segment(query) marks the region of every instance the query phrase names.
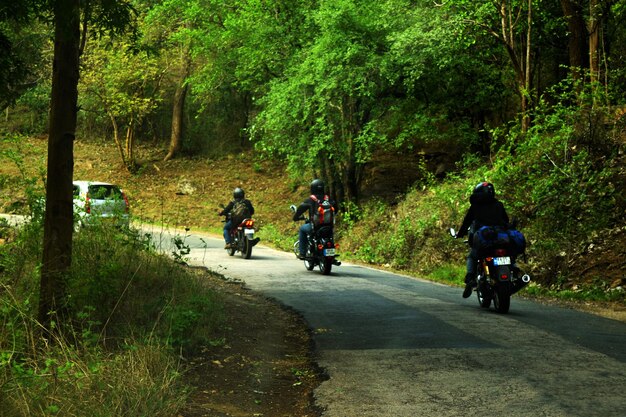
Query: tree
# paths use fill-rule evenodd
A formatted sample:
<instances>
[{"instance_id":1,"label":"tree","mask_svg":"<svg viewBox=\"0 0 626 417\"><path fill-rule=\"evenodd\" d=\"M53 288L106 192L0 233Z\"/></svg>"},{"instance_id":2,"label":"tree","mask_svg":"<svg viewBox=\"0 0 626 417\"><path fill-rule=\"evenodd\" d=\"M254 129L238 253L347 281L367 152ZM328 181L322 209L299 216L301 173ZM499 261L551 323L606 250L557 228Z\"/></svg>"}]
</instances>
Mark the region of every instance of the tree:
<instances>
[{"instance_id":1,"label":"tree","mask_svg":"<svg viewBox=\"0 0 626 417\"><path fill-rule=\"evenodd\" d=\"M64 309L65 285L65 275L71 267L73 219L72 191L73 169L73 143L76 127L79 67L80 23L80 0L56 0L53 7L55 31L55 40L50 115L50 129L49 133L46 193L46 206L44 224L44 241L38 316L41 324L50 331L53 318Z\"/></svg>"},{"instance_id":2,"label":"tree","mask_svg":"<svg viewBox=\"0 0 626 417\"><path fill-rule=\"evenodd\" d=\"M141 49L136 50L135 45L123 40L115 40L106 38L94 44L85 52L81 88L84 93L96 98L91 104L90 112L104 112L111 122L114 140L116 144L123 164L130 173L137 169L134 153L134 145L137 131L145 119L156 107L162 99L161 81L168 68L160 67L157 55Z\"/></svg>"},{"instance_id":3,"label":"tree","mask_svg":"<svg viewBox=\"0 0 626 417\"><path fill-rule=\"evenodd\" d=\"M375 4L344 0L335 2L322 3L313 15L318 34L313 43L295 56L284 77L272 83L270 91L260 102L264 107L258 118L259 149L285 154L292 168L309 169L317 176L325 178L337 200L358 201L364 165L374 149L386 140L376 126L388 109L385 99L391 95L392 89L382 71L386 66L388 46L386 42L387 24L381 17L385 10Z\"/></svg>"},{"instance_id":4,"label":"tree","mask_svg":"<svg viewBox=\"0 0 626 417\"><path fill-rule=\"evenodd\" d=\"M533 0L489 0L485 1L465 0L456 0L444 3L444 9L453 12L453 17L450 21L454 26L459 22L472 31L478 30L486 32L501 44L509 57L511 66L513 70L520 100L520 112L522 116L521 128L524 133L530 128L529 110L530 110L532 72L533 62L532 50L533 8Z\"/></svg>"},{"instance_id":5,"label":"tree","mask_svg":"<svg viewBox=\"0 0 626 417\"><path fill-rule=\"evenodd\" d=\"M38 318L45 329L51 332L56 316L61 317L65 306L65 278L71 267L73 220L73 144L76 128L79 72L79 54L81 42L81 0L56 0L51 3L54 27L54 57L50 106L50 128L49 132L46 192L46 205L44 221L44 235ZM83 22L83 29L89 22L102 22L102 27L108 27L113 30L125 27L129 24L129 9L127 4L121 1L117 3L92 3L96 12ZM110 20L111 16L119 17L115 22Z\"/></svg>"}]
</instances>

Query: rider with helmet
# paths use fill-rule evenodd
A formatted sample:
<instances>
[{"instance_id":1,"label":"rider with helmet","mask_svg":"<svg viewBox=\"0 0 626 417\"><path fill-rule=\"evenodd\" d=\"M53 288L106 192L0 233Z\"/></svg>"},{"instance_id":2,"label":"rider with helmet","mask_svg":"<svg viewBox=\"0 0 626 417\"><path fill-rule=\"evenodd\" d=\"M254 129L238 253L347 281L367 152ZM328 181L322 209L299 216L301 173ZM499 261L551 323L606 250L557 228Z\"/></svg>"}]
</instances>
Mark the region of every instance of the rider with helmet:
<instances>
[{"instance_id":1,"label":"rider with helmet","mask_svg":"<svg viewBox=\"0 0 626 417\"><path fill-rule=\"evenodd\" d=\"M223 228L223 234L225 241L225 249L229 249L231 246L231 240L230 231L233 225L230 216L230 214L234 207L236 203L242 202L247 207L249 212L249 216L252 216L254 213L254 208L251 202L247 199L245 199L245 193L242 188L236 187L233 192L233 200L222 210L217 215L223 216L227 216L227 218Z\"/></svg>"},{"instance_id":2,"label":"rider with helmet","mask_svg":"<svg viewBox=\"0 0 626 417\"><path fill-rule=\"evenodd\" d=\"M293 216L293 221L298 221L307 210L309 214L309 219L313 219L314 211L318 204L315 199L319 201L323 200L325 196L325 183L320 179L314 179L310 185L310 190L311 196L301 203L296 210ZM302 225L299 230L299 259L305 259L307 246L308 236L313 232L313 224L309 221ZM336 210L335 204L331 201L332 206Z\"/></svg>"},{"instance_id":3,"label":"rider with helmet","mask_svg":"<svg viewBox=\"0 0 626 417\"><path fill-rule=\"evenodd\" d=\"M484 226L493 226L506 227L509 222L509 218L503 204L495 198L495 190L494 185L486 181L478 184L474 189L470 199L470 207L465 216L456 238L464 237L469 231L469 241L472 242L473 233ZM478 257L475 249L471 248L467 257L465 283L466 285L463 294L463 298L467 298L471 295L472 289L476 284L475 280L477 259Z\"/></svg>"}]
</instances>

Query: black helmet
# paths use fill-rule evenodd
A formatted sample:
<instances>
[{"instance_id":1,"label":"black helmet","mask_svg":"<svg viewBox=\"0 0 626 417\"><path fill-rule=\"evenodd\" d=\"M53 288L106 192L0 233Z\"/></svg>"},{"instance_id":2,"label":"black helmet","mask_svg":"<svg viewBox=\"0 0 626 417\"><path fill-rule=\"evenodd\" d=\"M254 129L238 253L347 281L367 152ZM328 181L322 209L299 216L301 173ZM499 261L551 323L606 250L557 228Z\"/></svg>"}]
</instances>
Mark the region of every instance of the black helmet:
<instances>
[{"instance_id":1,"label":"black helmet","mask_svg":"<svg viewBox=\"0 0 626 417\"><path fill-rule=\"evenodd\" d=\"M311 182L310 186L310 190L312 195L323 195L324 193L324 186L325 188L324 182L320 179L315 179Z\"/></svg>"},{"instance_id":2,"label":"black helmet","mask_svg":"<svg viewBox=\"0 0 626 417\"><path fill-rule=\"evenodd\" d=\"M480 201L487 201L492 200L495 196L495 187L490 183L485 181L480 183L474 188L473 195Z\"/></svg>"},{"instance_id":3,"label":"black helmet","mask_svg":"<svg viewBox=\"0 0 626 417\"><path fill-rule=\"evenodd\" d=\"M234 189L233 194L234 199L239 200L239 199L243 199L245 195L244 190L238 187Z\"/></svg>"}]
</instances>

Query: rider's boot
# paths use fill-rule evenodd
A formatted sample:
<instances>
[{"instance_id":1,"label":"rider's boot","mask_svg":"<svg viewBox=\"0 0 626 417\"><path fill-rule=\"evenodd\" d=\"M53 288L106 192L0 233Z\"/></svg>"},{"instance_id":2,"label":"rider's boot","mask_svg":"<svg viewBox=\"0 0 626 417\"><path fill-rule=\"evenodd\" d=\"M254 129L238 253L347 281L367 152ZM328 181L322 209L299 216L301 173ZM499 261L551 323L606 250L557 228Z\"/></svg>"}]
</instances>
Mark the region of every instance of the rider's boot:
<instances>
[{"instance_id":1,"label":"rider's boot","mask_svg":"<svg viewBox=\"0 0 626 417\"><path fill-rule=\"evenodd\" d=\"M476 286L475 280L474 278L474 274L470 273L467 273L465 279L465 288L463 294L463 298L467 298L471 295L473 287Z\"/></svg>"}]
</instances>

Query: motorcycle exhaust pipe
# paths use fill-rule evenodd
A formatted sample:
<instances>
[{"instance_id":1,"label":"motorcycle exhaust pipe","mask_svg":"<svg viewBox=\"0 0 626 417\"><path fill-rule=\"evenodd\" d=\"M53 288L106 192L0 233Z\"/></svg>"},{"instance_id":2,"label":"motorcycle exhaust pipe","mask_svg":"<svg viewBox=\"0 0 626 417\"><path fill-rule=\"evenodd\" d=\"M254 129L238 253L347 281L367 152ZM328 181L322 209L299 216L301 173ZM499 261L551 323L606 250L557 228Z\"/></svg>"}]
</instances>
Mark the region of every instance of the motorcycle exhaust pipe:
<instances>
[{"instance_id":1,"label":"motorcycle exhaust pipe","mask_svg":"<svg viewBox=\"0 0 626 417\"><path fill-rule=\"evenodd\" d=\"M511 291L511 295L514 294L526 286L531 280L530 276L528 274L524 274L521 278L516 280L512 282Z\"/></svg>"}]
</instances>

